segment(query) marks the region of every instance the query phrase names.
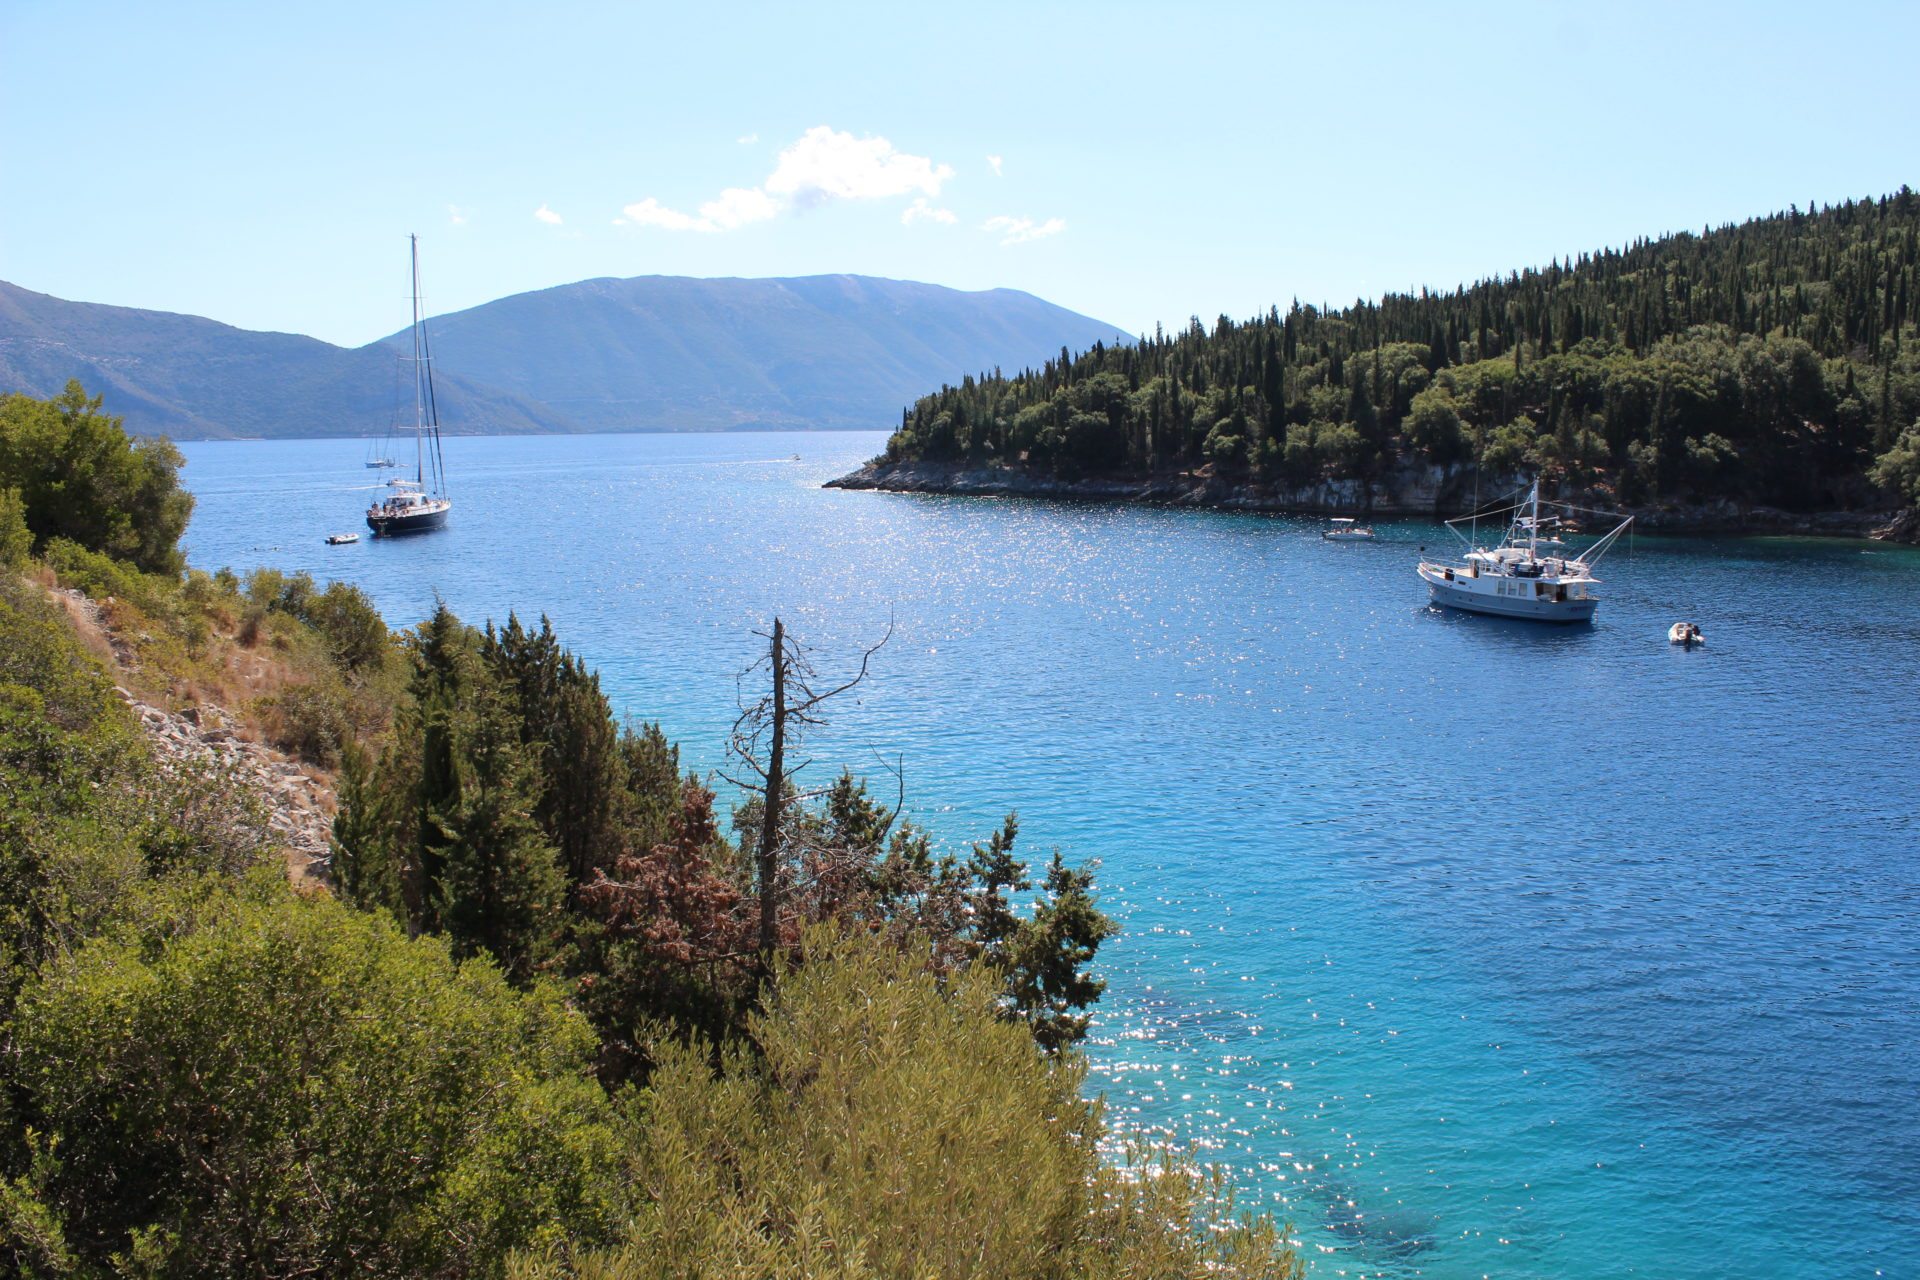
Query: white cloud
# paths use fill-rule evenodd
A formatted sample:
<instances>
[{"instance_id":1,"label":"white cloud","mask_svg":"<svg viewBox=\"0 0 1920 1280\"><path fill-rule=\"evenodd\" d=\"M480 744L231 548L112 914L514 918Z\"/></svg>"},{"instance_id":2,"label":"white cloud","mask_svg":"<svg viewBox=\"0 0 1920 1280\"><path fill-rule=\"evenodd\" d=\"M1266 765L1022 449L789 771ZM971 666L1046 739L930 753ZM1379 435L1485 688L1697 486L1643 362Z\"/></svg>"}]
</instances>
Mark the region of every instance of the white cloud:
<instances>
[{"instance_id":1,"label":"white cloud","mask_svg":"<svg viewBox=\"0 0 1920 1280\"><path fill-rule=\"evenodd\" d=\"M1002 171L1003 157L999 155L988 155L986 159L996 177L1002 176Z\"/></svg>"},{"instance_id":2,"label":"white cloud","mask_svg":"<svg viewBox=\"0 0 1920 1280\"><path fill-rule=\"evenodd\" d=\"M467 212L456 205L448 204L447 209L451 224L455 226L465 225L467 221Z\"/></svg>"},{"instance_id":3,"label":"white cloud","mask_svg":"<svg viewBox=\"0 0 1920 1280\"><path fill-rule=\"evenodd\" d=\"M830 199L867 199L893 197L919 192L927 196L938 196L943 183L955 175L950 166L898 151L883 137L858 138L823 125L808 130L799 140L781 152L774 171L764 184L767 192L790 197L802 207L822 203Z\"/></svg>"},{"instance_id":4,"label":"white cloud","mask_svg":"<svg viewBox=\"0 0 1920 1280\"><path fill-rule=\"evenodd\" d=\"M628 220L635 224L656 227L673 231L711 231L716 229L713 224L702 219L661 205L656 198L648 197L643 201L625 206L622 211Z\"/></svg>"},{"instance_id":5,"label":"white cloud","mask_svg":"<svg viewBox=\"0 0 1920 1280\"><path fill-rule=\"evenodd\" d=\"M1039 222L1029 217L1014 217L1002 215L988 219L982 226L981 230L1002 235L1000 242L1003 246L1028 242L1055 235L1065 230L1067 225L1064 219L1056 217Z\"/></svg>"},{"instance_id":6,"label":"white cloud","mask_svg":"<svg viewBox=\"0 0 1920 1280\"><path fill-rule=\"evenodd\" d=\"M749 145L759 142L759 136L757 132L744 135L737 138L736 142L741 145Z\"/></svg>"},{"instance_id":7,"label":"white cloud","mask_svg":"<svg viewBox=\"0 0 1920 1280\"><path fill-rule=\"evenodd\" d=\"M925 219L945 224L954 224L957 220L956 215L949 209L934 206L924 197L917 197L909 207L903 211L901 221L903 225L911 225L918 220Z\"/></svg>"},{"instance_id":8,"label":"white cloud","mask_svg":"<svg viewBox=\"0 0 1920 1280\"><path fill-rule=\"evenodd\" d=\"M834 200L869 200L915 195L914 203L902 213L903 224L924 218L943 223L956 222L953 212L930 203L955 172L950 166L899 151L884 137L859 138L823 125L812 128L780 153L772 172L759 187L729 187L690 214L665 206L652 196L621 210L631 223L674 231L723 232L776 217L789 209L814 207ZM757 141L757 134L737 139L742 143Z\"/></svg>"},{"instance_id":9,"label":"white cloud","mask_svg":"<svg viewBox=\"0 0 1920 1280\"><path fill-rule=\"evenodd\" d=\"M531 215L536 219L550 225L560 225L563 221L562 216L552 211L547 205L543 204Z\"/></svg>"},{"instance_id":10,"label":"white cloud","mask_svg":"<svg viewBox=\"0 0 1920 1280\"><path fill-rule=\"evenodd\" d=\"M781 205L760 188L727 188L719 197L700 206L701 218L717 230L730 230L749 223L774 218L780 211Z\"/></svg>"}]
</instances>

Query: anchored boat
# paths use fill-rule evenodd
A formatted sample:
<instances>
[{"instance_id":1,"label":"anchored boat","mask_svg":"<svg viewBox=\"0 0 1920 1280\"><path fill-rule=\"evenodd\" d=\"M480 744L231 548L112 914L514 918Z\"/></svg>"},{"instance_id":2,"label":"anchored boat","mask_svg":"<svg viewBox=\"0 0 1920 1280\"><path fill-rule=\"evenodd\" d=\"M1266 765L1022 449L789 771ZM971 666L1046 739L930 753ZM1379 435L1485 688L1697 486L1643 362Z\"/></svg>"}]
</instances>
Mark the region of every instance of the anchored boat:
<instances>
[{"instance_id":1,"label":"anchored boat","mask_svg":"<svg viewBox=\"0 0 1920 1280\"><path fill-rule=\"evenodd\" d=\"M1330 527L1322 531L1321 537L1325 540L1341 542L1374 540L1375 533L1371 526L1357 524L1356 519L1335 517L1329 521Z\"/></svg>"},{"instance_id":2,"label":"anchored boat","mask_svg":"<svg viewBox=\"0 0 1920 1280\"><path fill-rule=\"evenodd\" d=\"M377 537L437 529L443 525L452 504L446 493L440 431L433 388L430 350L425 323L421 312L417 236L410 236L411 251L413 364L416 418L416 473L412 480L397 478L387 483L391 495L371 505L366 514L367 523Z\"/></svg>"},{"instance_id":3,"label":"anchored boat","mask_svg":"<svg viewBox=\"0 0 1920 1280\"><path fill-rule=\"evenodd\" d=\"M1578 555L1549 553L1565 546L1556 517L1542 517L1537 478L1524 500L1484 515L1512 514L1505 536L1492 548L1479 547L1471 536L1460 534L1459 525L1471 522L1476 530L1483 513L1448 521L1448 527L1469 546L1460 563L1420 562L1417 572L1429 584L1434 604L1498 616L1553 622L1586 622L1594 616L1599 600L1592 590L1599 583L1591 571L1632 523L1630 516Z\"/></svg>"}]
</instances>

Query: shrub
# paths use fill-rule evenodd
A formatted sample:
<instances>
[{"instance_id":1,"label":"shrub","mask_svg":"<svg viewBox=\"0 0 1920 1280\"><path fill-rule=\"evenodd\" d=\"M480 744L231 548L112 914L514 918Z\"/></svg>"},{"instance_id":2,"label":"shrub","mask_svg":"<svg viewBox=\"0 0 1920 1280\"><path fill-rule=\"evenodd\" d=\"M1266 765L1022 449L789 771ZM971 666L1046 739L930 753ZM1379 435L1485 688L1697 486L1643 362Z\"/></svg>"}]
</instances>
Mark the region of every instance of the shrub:
<instances>
[{"instance_id":1,"label":"shrub","mask_svg":"<svg viewBox=\"0 0 1920 1280\"><path fill-rule=\"evenodd\" d=\"M496 1274L508 1250L566 1239L603 1241L620 1213L619 1152L610 1106L584 1072L592 1034L547 990L516 994L485 961L455 966L438 940L409 940L386 919L295 894L270 871L237 889L162 893L141 925L56 963L22 997L14 1028L18 1087L27 1121L56 1144L60 1160L40 1190L41 1203L60 1218L69 1248L103 1272L114 1255L138 1257L143 1274L213 1276L328 1274L391 1276Z\"/></svg>"},{"instance_id":2,"label":"shrub","mask_svg":"<svg viewBox=\"0 0 1920 1280\"><path fill-rule=\"evenodd\" d=\"M0 569L17 571L25 567L32 550L32 536L25 522L25 507L16 488L0 489Z\"/></svg>"},{"instance_id":3,"label":"shrub","mask_svg":"<svg viewBox=\"0 0 1920 1280\"><path fill-rule=\"evenodd\" d=\"M163 622L175 618L179 611L179 589L177 579L157 574L150 574L66 538L53 538L43 548L44 558L65 585L76 588L97 599L112 597L130 602L151 618Z\"/></svg>"},{"instance_id":4,"label":"shrub","mask_svg":"<svg viewBox=\"0 0 1920 1280\"><path fill-rule=\"evenodd\" d=\"M100 412L101 399L89 399L77 381L70 381L61 396L44 401L17 394L0 398L0 487L17 488L23 502L25 522L39 546L61 537L147 571L176 575L185 563L177 545L192 510L193 498L177 485L181 455L165 438L129 438L118 418Z\"/></svg>"},{"instance_id":5,"label":"shrub","mask_svg":"<svg viewBox=\"0 0 1920 1280\"><path fill-rule=\"evenodd\" d=\"M562 1262L523 1257L510 1269L520 1277L832 1276L917 1277L1293 1277L1298 1266L1270 1221L1232 1221L1229 1205L1207 1202L1207 1183L1190 1164L1171 1154L1156 1161L1158 1177L1129 1176L1102 1161L1100 1106L1082 1099L1083 1062L1041 1054L1024 1029L997 1016L997 979L981 968L953 979L946 991L914 950L821 929L809 934L806 961L782 975L779 999L749 1025L759 1056L729 1049L716 1079L709 1050L699 1045L664 1045L648 1094L635 1158L642 1202L623 1248Z\"/></svg>"},{"instance_id":6,"label":"shrub","mask_svg":"<svg viewBox=\"0 0 1920 1280\"><path fill-rule=\"evenodd\" d=\"M254 706L264 722L270 740L275 746L327 769L339 764L341 749L356 738L356 725L346 690L325 682L290 685L276 694L255 700Z\"/></svg>"}]
</instances>

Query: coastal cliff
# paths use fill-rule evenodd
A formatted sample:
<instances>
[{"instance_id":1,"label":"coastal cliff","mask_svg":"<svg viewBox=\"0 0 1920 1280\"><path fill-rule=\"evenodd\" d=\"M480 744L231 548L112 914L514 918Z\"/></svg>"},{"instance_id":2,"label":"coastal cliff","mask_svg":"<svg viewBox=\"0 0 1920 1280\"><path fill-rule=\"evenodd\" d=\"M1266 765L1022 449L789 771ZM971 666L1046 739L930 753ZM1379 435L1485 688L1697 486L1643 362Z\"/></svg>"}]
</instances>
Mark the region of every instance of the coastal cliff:
<instances>
[{"instance_id":1,"label":"coastal cliff","mask_svg":"<svg viewBox=\"0 0 1920 1280\"><path fill-rule=\"evenodd\" d=\"M1412 465L1397 467L1372 485L1357 479L1324 480L1298 487L1225 479L1205 469L1143 477L1052 477L1022 468L976 463L877 460L852 473L826 482L826 488L971 496L993 496L1144 504L1279 514L1443 518L1466 513L1474 502L1473 470L1466 466ZM1626 509L1644 530L1680 533L1774 534L1866 538L1920 544L1920 512L1910 510L1797 512L1723 499L1705 503L1651 505ZM1517 476L1481 476L1481 497L1504 493L1525 483ZM1601 494L1558 495L1581 505L1612 506Z\"/></svg>"}]
</instances>

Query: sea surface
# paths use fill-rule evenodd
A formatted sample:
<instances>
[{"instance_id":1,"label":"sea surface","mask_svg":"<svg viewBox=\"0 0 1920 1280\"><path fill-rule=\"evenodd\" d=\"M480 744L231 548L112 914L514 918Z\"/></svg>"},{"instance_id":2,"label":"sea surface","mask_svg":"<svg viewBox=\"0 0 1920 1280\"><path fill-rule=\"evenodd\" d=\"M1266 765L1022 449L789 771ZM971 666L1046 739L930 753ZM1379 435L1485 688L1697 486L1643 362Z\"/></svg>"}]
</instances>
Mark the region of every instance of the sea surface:
<instances>
[{"instance_id":1,"label":"sea surface","mask_svg":"<svg viewBox=\"0 0 1920 1280\"><path fill-rule=\"evenodd\" d=\"M1125 929L1100 955L1110 986L1092 1033L1093 1079L1116 1121L1191 1142L1294 1226L1315 1277L1920 1277L1920 552L1852 541L1634 539L1607 558L1597 623L1569 629L1431 609L1413 564L1451 539L1437 524L1389 522L1376 544L1326 544L1312 519L821 490L881 447L878 433L450 439L454 516L441 533L334 548L322 536L361 525L375 474L355 441L187 444L184 478L199 503L187 540L194 565L300 569L362 585L396 627L417 623L442 599L470 621L550 615L562 639L598 669L619 713L662 722L695 769L719 766L742 671L776 613L834 676L893 624L870 681L808 743L810 756L893 784L881 762L901 760L911 814L953 845L983 838L1013 808L1027 855L1098 859L1105 904ZM1701 623L1705 649L1669 647L1665 628L1681 617Z\"/></svg>"}]
</instances>

